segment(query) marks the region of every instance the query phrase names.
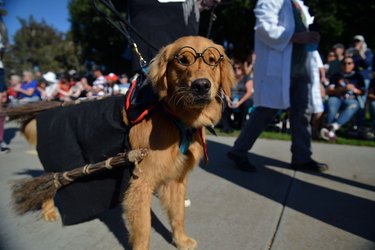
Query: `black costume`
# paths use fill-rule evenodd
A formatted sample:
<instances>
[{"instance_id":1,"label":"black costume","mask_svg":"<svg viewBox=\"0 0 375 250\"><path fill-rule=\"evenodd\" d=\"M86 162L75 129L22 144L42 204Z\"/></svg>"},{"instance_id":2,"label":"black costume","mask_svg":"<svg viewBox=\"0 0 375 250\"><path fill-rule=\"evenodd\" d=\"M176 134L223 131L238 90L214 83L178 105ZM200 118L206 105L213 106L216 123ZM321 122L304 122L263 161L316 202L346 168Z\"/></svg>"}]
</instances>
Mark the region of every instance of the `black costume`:
<instances>
[{"instance_id":1,"label":"black costume","mask_svg":"<svg viewBox=\"0 0 375 250\"><path fill-rule=\"evenodd\" d=\"M47 172L61 172L84 166L86 164L99 162L125 151L127 129L122 118L122 113L125 103L124 96L106 97L102 100L92 101L66 107L57 108L38 114L37 119L38 142L37 147L39 159ZM130 176L130 168L119 168L96 175L84 177L58 190L57 195L57 203L64 225L74 224L94 218L97 214L104 210L115 206L123 200L123 196Z\"/></svg>"}]
</instances>

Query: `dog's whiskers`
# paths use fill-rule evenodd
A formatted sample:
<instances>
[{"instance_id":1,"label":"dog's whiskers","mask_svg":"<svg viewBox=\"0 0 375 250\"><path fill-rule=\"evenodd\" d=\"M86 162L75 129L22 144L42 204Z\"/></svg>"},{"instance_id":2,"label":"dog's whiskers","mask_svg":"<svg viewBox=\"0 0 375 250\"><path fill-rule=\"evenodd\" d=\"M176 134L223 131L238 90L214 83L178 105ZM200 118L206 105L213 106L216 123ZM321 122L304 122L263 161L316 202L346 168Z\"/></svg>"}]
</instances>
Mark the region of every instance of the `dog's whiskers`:
<instances>
[{"instance_id":1,"label":"dog's whiskers","mask_svg":"<svg viewBox=\"0 0 375 250\"><path fill-rule=\"evenodd\" d=\"M186 97L188 96L187 92L188 94L187 88L183 87L178 89L174 92L169 100L169 104L176 106L178 106L182 101L182 105L185 106L186 102Z\"/></svg>"}]
</instances>

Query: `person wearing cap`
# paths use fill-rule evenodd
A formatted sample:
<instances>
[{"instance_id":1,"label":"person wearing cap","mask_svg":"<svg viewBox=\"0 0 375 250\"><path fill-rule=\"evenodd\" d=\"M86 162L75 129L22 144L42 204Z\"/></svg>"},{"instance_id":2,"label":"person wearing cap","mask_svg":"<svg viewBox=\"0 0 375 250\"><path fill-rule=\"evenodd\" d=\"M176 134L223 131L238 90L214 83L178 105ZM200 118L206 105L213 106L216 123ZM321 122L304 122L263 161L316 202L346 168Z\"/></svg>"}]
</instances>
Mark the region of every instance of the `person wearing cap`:
<instances>
[{"instance_id":1,"label":"person wearing cap","mask_svg":"<svg viewBox=\"0 0 375 250\"><path fill-rule=\"evenodd\" d=\"M127 73L126 75L125 73L120 76L120 82L119 86L120 90L120 94L121 94L125 95L129 89L130 87L129 79L127 75Z\"/></svg>"},{"instance_id":2,"label":"person wearing cap","mask_svg":"<svg viewBox=\"0 0 375 250\"><path fill-rule=\"evenodd\" d=\"M107 81L101 70L100 66L94 66L93 71L93 72L95 79L93 82L93 85L92 92L94 96L104 96L105 94L105 90L107 85Z\"/></svg>"},{"instance_id":3,"label":"person wearing cap","mask_svg":"<svg viewBox=\"0 0 375 250\"><path fill-rule=\"evenodd\" d=\"M58 91L58 85L57 83L58 81L54 72L48 71L48 72L42 75L42 79L40 83L39 82L38 91L40 92L42 100L52 100L56 98Z\"/></svg>"},{"instance_id":4,"label":"person wearing cap","mask_svg":"<svg viewBox=\"0 0 375 250\"><path fill-rule=\"evenodd\" d=\"M120 93L120 89L118 83L117 85L118 77L117 75L113 73L110 73L106 76L105 77L107 81L107 86L106 91L108 95L118 95Z\"/></svg>"},{"instance_id":5,"label":"person wearing cap","mask_svg":"<svg viewBox=\"0 0 375 250\"><path fill-rule=\"evenodd\" d=\"M364 38L362 35L355 35L353 38L353 46L347 50L347 54L353 58L355 65L355 71L359 72L363 76L365 85L365 93L362 97L358 99L360 107L357 113L356 117L357 127L360 129L364 128L365 124L365 118L367 94L371 79L372 79L372 70L373 52L368 48Z\"/></svg>"}]
</instances>

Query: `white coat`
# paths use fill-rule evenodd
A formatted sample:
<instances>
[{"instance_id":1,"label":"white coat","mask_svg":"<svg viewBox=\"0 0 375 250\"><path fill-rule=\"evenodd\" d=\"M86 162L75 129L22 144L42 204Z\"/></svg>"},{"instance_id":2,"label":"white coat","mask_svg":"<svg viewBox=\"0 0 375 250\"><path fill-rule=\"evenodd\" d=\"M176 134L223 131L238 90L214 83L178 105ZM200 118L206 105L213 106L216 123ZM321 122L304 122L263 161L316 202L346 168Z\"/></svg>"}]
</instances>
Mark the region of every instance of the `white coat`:
<instances>
[{"instance_id":1,"label":"white coat","mask_svg":"<svg viewBox=\"0 0 375 250\"><path fill-rule=\"evenodd\" d=\"M321 58L319 52L315 50L316 51L308 52L307 62L306 60L307 73L308 71L311 87L311 99L313 111L313 113L320 113L324 111L323 101L322 98L320 86L320 68L324 68L323 63Z\"/></svg>"},{"instance_id":2,"label":"white coat","mask_svg":"<svg viewBox=\"0 0 375 250\"><path fill-rule=\"evenodd\" d=\"M256 55L256 60L254 66L254 102L255 106L259 106L278 109L287 109L290 105L290 97L289 93L292 49L292 44L291 40L295 27L295 22L291 0L258 0L254 12L256 18L254 47ZM311 18L307 12L308 8L304 5L302 1L299 1L305 12L306 12L310 21Z\"/></svg>"}]
</instances>

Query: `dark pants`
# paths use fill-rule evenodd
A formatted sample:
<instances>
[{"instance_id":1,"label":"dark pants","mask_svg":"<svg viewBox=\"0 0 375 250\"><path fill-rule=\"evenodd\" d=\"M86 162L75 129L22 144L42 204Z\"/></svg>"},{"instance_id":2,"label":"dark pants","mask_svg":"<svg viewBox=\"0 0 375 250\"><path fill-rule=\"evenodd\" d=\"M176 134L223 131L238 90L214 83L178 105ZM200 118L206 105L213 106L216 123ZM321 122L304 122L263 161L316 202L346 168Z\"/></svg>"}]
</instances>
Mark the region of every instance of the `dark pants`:
<instances>
[{"instance_id":1,"label":"dark pants","mask_svg":"<svg viewBox=\"0 0 375 250\"><path fill-rule=\"evenodd\" d=\"M308 93L309 89L307 77L295 77L291 79L290 96L290 107L289 111L292 140L291 153L292 151L292 163L304 163L310 161L312 153L311 148L311 130L309 121L311 116L311 107ZM276 109L264 107L256 107L252 113L249 119L236 140L232 149L234 153L247 157L247 153L252 147L256 140L269 123L273 120L279 109Z\"/></svg>"}]
</instances>

